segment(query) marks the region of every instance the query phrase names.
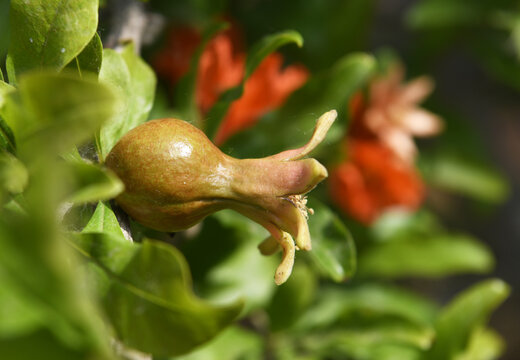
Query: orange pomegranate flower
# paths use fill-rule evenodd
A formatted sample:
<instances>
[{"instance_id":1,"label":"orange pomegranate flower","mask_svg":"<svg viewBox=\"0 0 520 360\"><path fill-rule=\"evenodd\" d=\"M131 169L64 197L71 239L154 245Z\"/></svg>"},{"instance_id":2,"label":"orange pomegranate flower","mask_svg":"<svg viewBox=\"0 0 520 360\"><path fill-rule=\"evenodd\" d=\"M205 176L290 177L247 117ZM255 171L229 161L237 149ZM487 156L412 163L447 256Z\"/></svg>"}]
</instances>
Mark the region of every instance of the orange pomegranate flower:
<instances>
[{"instance_id":1,"label":"orange pomegranate flower","mask_svg":"<svg viewBox=\"0 0 520 360\"><path fill-rule=\"evenodd\" d=\"M215 140L215 144L221 144L235 133L253 125L264 114L282 105L291 93L303 85L308 77L308 70L301 65L292 65L282 68L284 58L278 53L273 53L265 58L245 83L243 95L232 104L217 133ZM237 85L243 80L245 69L245 62L246 54L241 50L240 37L237 33L236 26L216 36L206 45L199 62L196 91L197 104L202 114L206 114L215 103L223 92ZM166 47L155 59L154 64L158 73L167 78L170 82L175 83L189 70L190 59L201 40L200 34L192 29L185 28L173 29Z\"/></svg>"},{"instance_id":2,"label":"orange pomegranate flower","mask_svg":"<svg viewBox=\"0 0 520 360\"><path fill-rule=\"evenodd\" d=\"M348 144L349 161L341 164L330 172L330 189L331 197L343 211L349 214L359 221L367 225L374 221L385 209L395 206L401 206L412 210L417 208L421 203L424 196L424 184L414 168L395 155L392 150L377 141L351 139Z\"/></svg>"},{"instance_id":3,"label":"orange pomegranate flower","mask_svg":"<svg viewBox=\"0 0 520 360\"><path fill-rule=\"evenodd\" d=\"M292 65L282 69L283 61L282 55L278 53L272 53L263 60L256 70L245 83L244 92L241 98L234 102L230 108L215 137L215 144L220 144L227 140L230 136L255 124L256 120L264 114L281 106L292 92L301 87L306 81L308 77L308 71L303 65Z\"/></svg>"},{"instance_id":4,"label":"orange pomegranate flower","mask_svg":"<svg viewBox=\"0 0 520 360\"><path fill-rule=\"evenodd\" d=\"M232 37L229 32L225 32L216 36L208 43L203 52L199 62L196 92L197 104L204 115L217 101L220 94L233 87L238 85L242 80L244 76L245 66L245 54L236 52Z\"/></svg>"},{"instance_id":5,"label":"orange pomegranate flower","mask_svg":"<svg viewBox=\"0 0 520 360\"><path fill-rule=\"evenodd\" d=\"M362 105L363 101L356 97L350 107L357 110L354 116L356 123L353 128L352 136L360 136L364 132L370 133L394 152L403 160L411 164L418 153L412 136L423 137L431 136L441 132L443 125L442 120L434 114L417 106L433 90L433 83L431 79L425 76L417 78L403 85L404 71L401 65L393 65L386 75L373 81L369 88L368 101Z\"/></svg>"},{"instance_id":6,"label":"orange pomegranate flower","mask_svg":"<svg viewBox=\"0 0 520 360\"><path fill-rule=\"evenodd\" d=\"M158 53L152 61L153 66L158 74L173 84L177 83L182 76L186 74L189 70L191 59L198 45L201 41L201 36L199 32L192 28L188 27L178 27L170 31L165 47Z\"/></svg>"}]
</instances>

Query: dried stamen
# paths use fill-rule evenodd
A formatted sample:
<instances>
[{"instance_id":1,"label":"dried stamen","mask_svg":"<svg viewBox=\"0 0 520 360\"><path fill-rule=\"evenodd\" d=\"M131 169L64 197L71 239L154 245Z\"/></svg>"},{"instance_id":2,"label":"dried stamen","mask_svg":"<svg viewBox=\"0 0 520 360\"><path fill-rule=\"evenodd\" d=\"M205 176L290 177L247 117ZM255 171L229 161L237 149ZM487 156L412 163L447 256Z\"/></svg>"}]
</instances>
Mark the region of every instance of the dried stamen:
<instances>
[{"instance_id":1,"label":"dried stamen","mask_svg":"<svg viewBox=\"0 0 520 360\"><path fill-rule=\"evenodd\" d=\"M292 203L301 213L304 217L304 218L308 220L309 216L314 214L314 210L312 208L308 208L306 205L308 201L307 196L301 195L291 195L287 197L284 197L284 199Z\"/></svg>"}]
</instances>

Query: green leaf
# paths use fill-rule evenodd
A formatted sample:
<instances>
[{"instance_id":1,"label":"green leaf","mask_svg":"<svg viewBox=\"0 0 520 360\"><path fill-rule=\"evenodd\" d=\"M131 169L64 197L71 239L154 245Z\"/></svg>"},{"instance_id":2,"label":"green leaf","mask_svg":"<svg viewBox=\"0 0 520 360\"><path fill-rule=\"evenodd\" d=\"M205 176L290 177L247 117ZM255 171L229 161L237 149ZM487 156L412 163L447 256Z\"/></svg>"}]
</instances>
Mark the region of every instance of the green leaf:
<instances>
[{"instance_id":1,"label":"green leaf","mask_svg":"<svg viewBox=\"0 0 520 360\"><path fill-rule=\"evenodd\" d=\"M368 345L363 345L359 346L360 343L354 335L350 342L354 345L353 347L354 351L348 351L347 354L351 353L358 358L377 360L419 360L421 356L421 351L416 348L411 347L407 344L397 339L397 341L390 341L387 343L383 342L379 344Z\"/></svg>"},{"instance_id":2,"label":"green leaf","mask_svg":"<svg viewBox=\"0 0 520 360\"><path fill-rule=\"evenodd\" d=\"M481 328L476 328L470 336L469 344L464 352L456 357L456 360L488 360L499 359L505 349L505 344L501 336L491 329Z\"/></svg>"},{"instance_id":3,"label":"green leaf","mask_svg":"<svg viewBox=\"0 0 520 360\"><path fill-rule=\"evenodd\" d=\"M5 150L9 152L14 154L16 150L16 146L14 136L11 129L9 127L0 115L0 147Z\"/></svg>"},{"instance_id":4,"label":"green leaf","mask_svg":"<svg viewBox=\"0 0 520 360\"><path fill-rule=\"evenodd\" d=\"M303 46L303 38L298 32L290 30L283 32L267 36L254 45L249 51L249 55L246 62L245 73L245 78L250 77L255 70L260 64L264 58L284 45L292 43L296 44L299 48Z\"/></svg>"},{"instance_id":5,"label":"green leaf","mask_svg":"<svg viewBox=\"0 0 520 360\"><path fill-rule=\"evenodd\" d=\"M250 3L241 2L233 5L233 15L241 20L241 26L245 27L248 39L255 40L262 37L265 33L278 31L288 28L298 31L305 40L305 45L302 49L296 48L287 49L290 58L296 58L310 68L312 72L329 67L338 59L346 54L366 48L367 43L372 29L375 4L375 0L357 0L324 2L320 0L306 0L304 5L298 0L272 1Z\"/></svg>"},{"instance_id":6,"label":"green leaf","mask_svg":"<svg viewBox=\"0 0 520 360\"><path fill-rule=\"evenodd\" d=\"M390 318L399 319L431 330L437 310L436 306L412 293L386 285L366 283L360 286L349 288L329 288L321 289L317 302L298 321L296 328L310 332L320 329L326 330L338 324L342 326L354 326L359 316L365 316L372 319L381 319Z\"/></svg>"},{"instance_id":7,"label":"green leaf","mask_svg":"<svg viewBox=\"0 0 520 360\"><path fill-rule=\"evenodd\" d=\"M267 56L282 46L288 44L293 43L300 47L303 45L303 39L299 33L295 31L286 31L267 36L252 46L247 56L245 68L245 75L241 83L237 86L229 90L222 94L216 104L209 111L204 129L209 139L213 139L232 102L238 99L242 96L245 82L263 60Z\"/></svg>"},{"instance_id":8,"label":"green leaf","mask_svg":"<svg viewBox=\"0 0 520 360\"><path fill-rule=\"evenodd\" d=\"M115 116L101 128L98 142L98 150L100 159L103 160L120 138L128 131L146 121L148 114L152 108L156 83L156 77L153 71L139 56L134 53L134 46L131 44L125 47L121 53L115 51L110 49L105 49L103 53L103 61L99 77L100 81L112 85L122 100L119 104Z\"/></svg>"},{"instance_id":9,"label":"green leaf","mask_svg":"<svg viewBox=\"0 0 520 360\"><path fill-rule=\"evenodd\" d=\"M234 136L224 145L224 150L228 153L232 153L244 158L263 156L300 146L307 142L318 117L331 109L339 109L340 116L329 131L327 138L329 142L337 141L343 137L347 126L346 121L342 121L341 113L348 99L366 83L376 68L376 64L372 56L359 53L349 55L341 59L330 69L314 76L300 89L294 93L280 110L265 118L252 128ZM274 137L273 134L280 134Z\"/></svg>"},{"instance_id":10,"label":"green leaf","mask_svg":"<svg viewBox=\"0 0 520 360\"><path fill-rule=\"evenodd\" d=\"M14 154L16 148L15 143L14 136L12 131L2 117L4 112L2 108L4 104L9 93L15 91L15 88L1 80L0 81L0 147Z\"/></svg>"},{"instance_id":11,"label":"green leaf","mask_svg":"<svg viewBox=\"0 0 520 360\"><path fill-rule=\"evenodd\" d=\"M387 278L410 277L440 277L448 275L464 273L486 273L492 270L495 261L489 249L484 245L471 237L464 235L441 234L428 237L406 238L401 240L375 244L361 252L358 258L358 275L365 276Z\"/></svg>"},{"instance_id":12,"label":"green leaf","mask_svg":"<svg viewBox=\"0 0 520 360\"><path fill-rule=\"evenodd\" d=\"M270 330L277 331L288 328L296 322L310 304L314 297L317 286L315 275L308 267L296 263L290 277L286 283L278 287L267 310L270 318Z\"/></svg>"},{"instance_id":13,"label":"green leaf","mask_svg":"<svg viewBox=\"0 0 520 360\"><path fill-rule=\"evenodd\" d=\"M0 223L0 276L2 287L0 294L0 305L2 319L0 329L0 353L10 358L23 359L84 359L88 356L101 359L109 359L109 335L89 288L85 286L83 274L77 265L75 257L71 254L51 222L42 219L32 207L28 209L32 216L19 215L3 211ZM7 354L14 354L13 358Z\"/></svg>"},{"instance_id":14,"label":"green leaf","mask_svg":"<svg viewBox=\"0 0 520 360\"><path fill-rule=\"evenodd\" d=\"M461 157L448 154L442 154L429 160L425 167L427 181L432 185L446 190L456 192L483 201L493 203L501 203L506 199L509 193L509 185L505 179L499 172L488 165L473 161L467 160Z\"/></svg>"},{"instance_id":15,"label":"green leaf","mask_svg":"<svg viewBox=\"0 0 520 360\"><path fill-rule=\"evenodd\" d=\"M176 87L175 98L176 109L179 113L179 118L180 118L195 124L200 124L201 116L196 101L196 88L198 72L198 65L203 51L207 44L215 35L229 26L228 23L222 22L211 22L203 31L202 36L202 40L191 59L189 71L180 79Z\"/></svg>"},{"instance_id":16,"label":"green leaf","mask_svg":"<svg viewBox=\"0 0 520 360\"><path fill-rule=\"evenodd\" d=\"M301 349L306 349L305 353L315 354L322 358L347 358L380 360L385 359L393 359L392 355L399 359L420 359L420 349L428 349L434 337L434 320L437 310L435 306L428 301L406 291L390 286L375 284L365 284L354 287L331 287L321 288L315 304L303 314L291 332L296 333L295 347Z\"/></svg>"},{"instance_id":17,"label":"green leaf","mask_svg":"<svg viewBox=\"0 0 520 360\"><path fill-rule=\"evenodd\" d=\"M14 66L11 56L8 54L6 58L6 67L7 75L9 82L11 85L16 86L17 84Z\"/></svg>"},{"instance_id":18,"label":"green leaf","mask_svg":"<svg viewBox=\"0 0 520 360\"><path fill-rule=\"evenodd\" d=\"M268 235L267 231L254 222L230 210L225 210L214 214L203 221L201 231L192 238L188 238L181 248L192 268L194 279L200 294L219 303L239 298L244 299L245 303L244 313L248 313L252 310L266 306L270 300L276 286L273 279L276 268L279 262L279 255L269 256L261 255L257 247Z\"/></svg>"},{"instance_id":19,"label":"green leaf","mask_svg":"<svg viewBox=\"0 0 520 360\"><path fill-rule=\"evenodd\" d=\"M0 188L12 194L18 194L22 192L26 186L28 182L28 174L27 170L23 164L15 157L9 153L5 152L0 152Z\"/></svg>"},{"instance_id":20,"label":"green leaf","mask_svg":"<svg viewBox=\"0 0 520 360\"><path fill-rule=\"evenodd\" d=\"M307 352L314 354L318 353L323 355L321 358L329 358L375 360L395 359L404 360L420 360L420 349L428 346L431 341L433 334L406 324L399 323L393 324L381 323L371 328L365 328L350 330L345 330L339 329L331 331L309 335L300 338L298 344L300 348L306 349ZM397 357L391 357L397 355Z\"/></svg>"},{"instance_id":21,"label":"green leaf","mask_svg":"<svg viewBox=\"0 0 520 360\"><path fill-rule=\"evenodd\" d=\"M103 46L100 38L98 34L96 33L87 45L78 56L77 56L68 63L65 69L73 71L77 73L81 77L83 73L87 72L98 75L101 69L103 52Z\"/></svg>"},{"instance_id":22,"label":"green leaf","mask_svg":"<svg viewBox=\"0 0 520 360\"><path fill-rule=\"evenodd\" d=\"M30 333L25 334L19 337L11 337L4 339L0 339L0 352L4 358L8 359L25 360L39 359L44 360L82 360L89 356L93 356L91 352L87 350L77 349L65 346L50 330L40 329ZM96 359L109 359L101 354L95 354Z\"/></svg>"},{"instance_id":23,"label":"green leaf","mask_svg":"<svg viewBox=\"0 0 520 360\"><path fill-rule=\"evenodd\" d=\"M80 79L74 76L62 74L33 73L20 78L19 92L10 93L7 99L6 107L8 111L4 114L4 118L13 131L19 147L24 147L25 156L34 156L41 152L48 153L53 152L57 153L68 150L74 145L81 144L92 137L101 124L107 120L113 113L114 104L116 100L111 90L106 86L89 79Z\"/></svg>"},{"instance_id":24,"label":"green leaf","mask_svg":"<svg viewBox=\"0 0 520 360\"><path fill-rule=\"evenodd\" d=\"M435 234L441 234L442 228L438 220L435 215L425 210L411 211L404 209L389 209L379 216L369 229L375 240L380 242L397 241L407 238L421 238L428 237Z\"/></svg>"},{"instance_id":25,"label":"green leaf","mask_svg":"<svg viewBox=\"0 0 520 360\"><path fill-rule=\"evenodd\" d=\"M103 233L112 235L121 239L124 239L124 235L120 227L117 219L114 213L111 208L107 203L103 202L99 202L94 213L88 223L82 231L82 233Z\"/></svg>"},{"instance_id":26,"label":"green leaf","mask_svg":"<svg viewBox=\"0 0 520 360\"><path fill-rule=\"evenodd\" d=\"M128 245L129 241L125 237L115 214L108 203L104 202L99 202L96 207L88 222L84 227L81 233L90 235L83 235L71 238L73 242L79 249L89 249L82 253L94 254L95 261L87 263L87 269L88 281L100 297L106 296L111 286L111 280L109 275L101 268L97 264L104 264L112 273L118 273L124 270L135 254L138 249Z\"/></svg>"},{"instance_id":27,"label":"green leaf","mask_svg":"<svg viewBox=\"0 0 520 360\"><path fill-rule=\"evenodd\" d=\"M5 98L9 92L15 91L15 88L12 86L3 81L3 79L0 79L0 111L5 102Z\"/></svg>"},{"instance_id":28,"label":"green leaf","mask_svg":"<svg viewBox=\"0 0 520 360\"><path fill-rule=\"evenodd\" d=\"M98 0L79 0L75 1L57 0L33 0L29 2L22 0L12 0L10 11L10 40L9 55L12 61L17 76L29 70L48 68L59 71L82 51L95 34L98 22Z\"/></svg>"},{"instance_id":29,"label":"green leaf","mask_svg":"<svg viewBox=\"0 0 520 360\"><path fill-rule=\"evenodd\" d=\"M115 197L121 193L124 189L124 185L114 173L110 170L102 167L96 164L77 161L67 163L67 169L71 172L74 191L68 197L66 201L76 204L88 202L93 202L101 200L107 200Z\"/></svg>"},{"instance_id":30,"label":"green leaf","mask_svg":"<svg viewBox=\"0 0 520 360\"><path fill-rule=\"evenodd\" d=\"M482 282L470 288L459 295L449 304L443 309L436 324L436 339L431 349L426 355L426 359L452 359L466 351L470 345L471 338L475 331L485 323L492 313L508 296L510 292L509 286L501 280L495 279L491 279Z\"/></svg>"},{"instance_id":31,"label":"green leaf","mask_svg":"<svg viewBox=\"0 0 520 360\"><path fill-rule=\"evenodd\" d=\"M177 357L174 360L215 360L230 359L253 360L259 360L263 359L263 340L259 334L234 326L225 330L213 340L206 345L185 356Z\"/></svg>"},{"instance_id":32,"label":"green leaf","mask_svg":"<svg viewBox=\"0 0 520 360\"><path fill-rule=\"evenodd\" d=\"M132 243L107 234L93 233L80 235L76 240L76 244L87 259L97 264L111 281L108 291L104 296L104 304L106 312L119 338L125 345L144 352L163 357L181 355L210 340L234 320L241 310L242 304L238 302L224 306L211 305L195 297L191 289L191 281L188 266L182 255L171 245L146 240L141 244Z\"/></svg>"},{"instance_id":33,"label":"green leaf","mask_svg":"<svg viewBox=\"0 0 520 360\"><path fill-rule=\"evenodd\" d=\"M483 5L469 1L453 0L424 0L419 2L407 13L406 20L408 26L415 29L439 28L460 26L477 25L482 18Z\"/></svg>"},{"instance_id":34,"label":"green leaf","mask_svg":"<svg viewBox=\"0 0 520 360\"><path fill-rule=\"evenodd\" d=\"M356 252L354 243L348 230L338 217L328 208L315 199L310 197L309 203L309 207L314 210L314 214L309 216L308 224L311 236L312 248L308 255L324 275L337 282L344 281L352 277L356 269Z\"/></svg>"},{"instance_id":35,"label":"green leaf","mask_svg":"<svg viewBox=\"0 0 520 360\"><path fill-rule=\"evenodd\" d=\"M36 300L30 297L25 295L22 289L16 284L16 280L8 276L8 272L4 269L0 267L0 282L2 285L0 288L0 315L2 319L0 323L0 339L6 336L14 336L34 331L39 326L43 325L45 320L45 311L39 307Z\"/></svg>"}]
</instances>

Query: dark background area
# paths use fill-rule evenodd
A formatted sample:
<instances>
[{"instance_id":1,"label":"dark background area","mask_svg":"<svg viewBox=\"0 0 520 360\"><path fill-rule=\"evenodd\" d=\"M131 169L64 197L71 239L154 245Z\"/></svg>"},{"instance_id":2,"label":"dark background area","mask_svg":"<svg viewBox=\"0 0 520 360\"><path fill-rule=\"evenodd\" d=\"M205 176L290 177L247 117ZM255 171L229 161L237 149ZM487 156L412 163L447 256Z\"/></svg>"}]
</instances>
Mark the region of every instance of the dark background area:
<instances>
[{"instance_id":1,"label":"dark background area","mask_svg":"<svg viewBox=\"0 0 520 360\"><path fill-rule=\"evenodd\" d=\"M493 275L507 281L512 287L511 297L495 312L490 324L506 338L507 350L503 358L510 360L520 359L520 295L518 291L520 284L520 195L520 105L518 92L498 82L488 74L474 58L461 47L454 46L445 50L432 64L427 72L436 80L435 99L455 110L476 130L492 162L510 181L511 191L506 203L486 212L485 216L475 216L475 212L479 212L478 204L472 203L458 204L457 212L445 214L445 221L449 224L455 214L457 227L469 232L486 242L496 256L496 267ZM404 24L404 18L407 11L415 2L411 0L387 0L379 2L376 8L370 41L372 52L384 47L394 48L405 61L414 55L414 45L422 40L419 36L409 31ZM439 280L423 280L414 282L415 287L442 302L447 302L454 294L478 280L479 276L458 276Z\"/></svg>"}]
</instances>

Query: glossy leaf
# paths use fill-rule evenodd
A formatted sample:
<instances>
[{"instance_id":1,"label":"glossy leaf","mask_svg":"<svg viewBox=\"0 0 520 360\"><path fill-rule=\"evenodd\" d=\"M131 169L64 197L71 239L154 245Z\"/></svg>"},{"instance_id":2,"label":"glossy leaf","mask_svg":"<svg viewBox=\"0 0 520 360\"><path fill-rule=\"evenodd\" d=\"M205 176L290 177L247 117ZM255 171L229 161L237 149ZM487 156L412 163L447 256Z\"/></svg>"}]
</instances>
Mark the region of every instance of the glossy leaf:
<instances>
[{"instance_id":1,"label":"glossy leaf","mask_svg":"<svg viewBox=\"0 0 520 360\"><path fill-rule=\"evenodd\" d=\"M429 160L426 171L427 180L432 185L450 191L466 195L476 199L492 203L501 203L506 199L509 192L509 185L503 176L497 171L490 166L463 159L462 157L446 154L447 155L435 157Z\"/></svg>"},{"instance_id":2,"label":"glossy leaf","mask_svg":"<svg viewBox=\"0 0 520 360\"><path fill-rule=\"evenodd\" d=\"M421 351L399 340L395 341L390 341L387 343L383 342L379 344L375 344L367 345L357 340L356 336L354 335L350 342L353 346L353 350L345 349L347 354L352 354L359 358L375 360L419 360L421 356Z\"/></svg>"},{"instance_id":3,"label":"glossy leaf","mask_svg":"<svg viewBox=\"0 0 520 360\"><path fill-rule=\"evenodd\" d=\"M59 74L34 73L20 78L19 93L10 93L6 105L8 113L4 114L4 118L13 131L18 145L24 147L27 152L31 149L38 152L44 151L57 153L68 150L74 145L80 144L91 138L100 125L108 119L113 113L115 98L112 92L108 87L89 79L80 79L74 76Z\"/></svg>"},{"instance_id":4,"label":"glossy leaf","mask_svg":"<svg viewBox=\"0 0 520 360\"><path fill-rule=\"evenodd\" d=\"M0 117L0 148L7 151L11 153L15 153L16 146L14 138L12 131L4 120Z\"/></svg>"},{"instance_id":5,"label":"glossy leaf","mask_svg":"<svg viewBox=\"0 0 520 360\"><path fill-rule=\"evenodd\" d=\"M103 50L103 46L100 37L96 32L92 38L85 48L73 59L67 65L65 69L76 72L81 78L83 73L87 72L93 74L98 75L101 69L102 61Z\"/></svg>"},{"instance_id":6,"label":"glossy leaf","mask_svg":"<svg viewBox=\"0 0 520 360\"><path fill-rule=\"evenodd\" d=\"M84 359L89 356L101 359L111 358L108 341L109 334L101 319L101 315L96 305L89 288L84 285L83 273L78 269L76 260L54 228L55 225L38 216L38 209L28 208L32 216L20 215L3 210L0 223L0 277L3 289L0 293L0 307L2 311L2 319L0 329L0 353L10 358L23 359L51 359L64 360ZM40 204L43 208L47 208L45 204Z\"/></svg>"},{"instance_id":7,"label":"glossy leaf","mask_svg":"<svg viewBox=\"0 0 520 360\"><path fill-rule=\"evenodd\" d=\"M436 339L431 349L426 356L427 359L451 359L465 352L470 343L471 336L485 323L492 313L508 296L510 292L509 286L501 280L491 279L482 282L468 289L459 295L449 304L443 309L436 324Z\"/></svg>"},{"instance_id":8,"label":"glossy leaf","mask_svg":"<svg viewBox=\"0 0 520 360\"><path fill-rule=\"evenodd\" d=\"M300 34L294 31L287 31L267 36L252 46L248 53L245 68L245 75L240 85L229 90L222 94L216 104L210 110L207 116L205 127L205 132L210 139L214 137L219 126L226 114L233 101L239 99L242 95L245 83L249 77L254 71L266 56L275 51L282 46L288 44L293 43L300 47L303 45L303 40Z\"/></svg>"},{"instance_id":9,"label":"glossy leaf","mask_svg":"<svg viewBox=\"0 0 520 360\"><path fill-rule=\"evenodd\" d=\"M75 1L57 0L12 0L10 11L10 40L9 55L12 61L17 77L28 70L48 68L59 71L82 51L92 38L96 32L98 20L98 0L79 0Z\"/></svg>"},{"instance_id":10,"label":"glossy leaf","mask_svg":"<svg viewBox=\"0 0 520 360\"><path fill-rule=\"evenodd\" d=\"M304 353L321 355L317 358L338 358L371 359L375 360L396 358L419 360L422 350L429 348L434 337L433 324L437 308L426 300L408 292L393 287L375 284L364 284L351 288L322 288L315 304L306 311L296 324L294 330L296 335L294 342L296 348L305 349Z\"/></svg>"},{"instance_id":11,"label":"glossy leaf","mask_svg":"<svg viewBox=\"0 0 520 360\"><path fill-rule=\"evenodd\" d=\"M314 297L317 287L317 283L315 275L308 267L297 263L294 268L290 278L286 283L278 287L267 310L270 318L270 327L272 331L277 331L285 329L294 324L305 311Z\"/></svg>"},{"instance_id":12,"label":"glossy leaf","mask_svg":"<svg viewBox=\"0 0 520 360\"><path fill-rule=\"evenodd\" d=\"M295 148L307 142L317 119L320 115L332 109L337 109L341 115L329 131L327 138L330 143L336 141L343 137L346 127L346 122L342 120L342 111L348 99L366 83L375 69L376 63L371 56L364 54L352 54L341 59L330 69L314 76L300 89L296 91L278 111L260 121L256 126L233 137L224 145L224 150L236 157L257 157L280 152L291 148ZM272 136L272 134L285 134L282 136Z\"/></svg>"},{"instance_id":13,"label":"glossy leaf","mask_svg":"<svg viewBox=\"0 0 520 360\"><path fill-rule=\"evenodd\" d=\"M248 78L260 64L264 58L284 45L292 43L296 44L299 48L303 46L303 38L297 31L286 31L276 34L267 36L254 45L249 51L250 54L246 62L245 77Z\"/></svg>"},{"instance_id":14,"label":"glossy leaf","mask_svg":"<svg viewBox=\"0 0 520 360\"><path fill-rule=\"evenodd\" d=\"M9 153L5 152L0 152L0 194L5 191L11 194L18 194L22 192L28 183L28 172L25 166L15 157Z\"/></svg>"},{"instance_id":15,"label":"glossy leaf","mask_svg":"<svg viewBox=\"0 0 520 360\"><path fill-rule=\"evenodd\" d=\"M108 169L103 168L96 164L77 161L67 163L67 166L72 176L74 192L68 196L67 201L71 202L75 204L89 202L93 202L101 200L107 200L115 197L121 193L124 189L124 185L114 173Z\"/></svg>"},{"instance_id":16,"label":"glossy leaf","mask_svg":"<svg viewBox=\"0 0 520 360\"><path fill-rule=\"evenodd\" d=\"M491 329L481 328L476 328L470 336L469 344L464 352L456 357L456 360L490 360L499 359L505 349L505 344L501 336Z\"/></svg>"},{"instance_id":17,"label":"glossy leaf","mask_svg":"<svg viewBox=\"0 0 520 360\"><path fill-rule=\"evenodd\" d=\"M118 273L124 270L135 254L138 249L132 246L127 246L128 241L125 237L115 214L107 202L99 202L96 207L94 212L81 232L82 235L72 238L73 244L75 244L82 254L88 253L95 257L95 261L87 262L86 267L87 269L88 281L100 297L106 296L111 287L112 283L109 273L96 264L104 264L109 267L110 271L114 273Z\"/></svg>"},{"instance_id":18,"label":"glossy leaf","mask_svg":"<svg viewBox=\"0 0 520 360\"><path fill-rule=\"evenodd\" d=\"M87 224L82 231L82 233L101 233L108 234L120 239L124 239L124 235L121 229L116 216L111 208L107 203L103 202L99 202L96 207L94 213Z\"/></svg>"},{"instance_id":19,"label":"glossy leaf","mask_svg":"<svg viewBox=\"0 0 520 360\"><path fill-rule=\"evenodd\" d=\"M427 210L411 211L404 209L389 209L379 216L376 220L370 227L370 231L373 236L374 240L382 242L393 241L399 241L406 238L424 238L436 234L440 234L443 230L441 225L435 215Z\"/></svg>"},{"instance_id":20,"label":"glossy leaf","mask_svg":"<svg viewBox=\"0 0 520 360\"><path fill-rule=\"evenodd\" d=\"M139 56L135 54L133 45L127 45L120 54L112 49L105 49L103 53L103 61L99 77L100 81L112 85L115 89L121 100L119 104L115 115L101 128L98 141L98 148L99 156L102 161L120 138L128 131L146 121L148 114L152 108L155 90L156 78L153 71Z\"/></svg>"},{"instance_id":21,"label":"glossy leaf","mask_svg":"<svg viewBox=\"0 0 520 360\"><path fill-rule=\"evenodd\" d=\"M339 323L348 326L355 324L355 319L359 316L366 316L370 318L390 318L399 319L425 328L427 332L431 332L437 309L432 303L411 293L392 286L368 283L350 289L332 288L325 288L320 291L320 295L316 304L300 318L297 324L297 328L311 332L318 329L327 329Z\"/></svg>"},{"instance_id":22,"label":"glossy leaf","mask_svg":"<svg viewBox=\"0 0 520 360\"><path fill-rule=\"evenodd\" d=\"M269 235L262 227L254 222L230 210L217 212L203 221L199 234L187 240L181 248L194 272L194 279L201 294L206 297L219 302L228 301L239 298L244 299L245 305L244 313L267 305L275 289L275 285L273 279L280 255L262 256L256 247Z\"/></svg>"},{"instance_id":23,"label":"glossy leaf","mask_svg":"<svg viewBox=\"0 0 520 360\"><path fill-rule=\"evenodd\" d=\"M359 257L358 273L363 276L388 278L409 277L438 277L455 274L466 273L486 273L493 269L494 259L490 251L485 245L466 235L452 235L446 234L429 237L406 239L373 245L362 252Z\"/></svg>"},{"instance_id":24,"label":"glossy leaf","mask_svg":"<svg viewBox=\"0 0 520 360\"><path fill-rule=\"evenodd\" d=\"M158 356L174 356L189 352L195 347L211 339L234 320L241 310L243 304L237 303L225 306L214 306L195 297L191 289L191 281L188 266L181 254L173 246L147 240L141 244L131 243L119 237L102 233L81 234L76 240L76 245L85 256L99 266L111 283L103 297L105 309L120 340L129 347Z\"/></svg>"},{"instance_id":25,"label":"glossy leaf","mask_svg":"<svg viewBox=\"0 0 520 360\"><path fill-rule=\"evenodd\" d=\"M13 62L11 56L8 54L6 58L6 67L7 77L9 81L9 84L16 86L17 84L15 71Z\"/></svg>"},{"instance_id":26,"label":"glossy leaf","mask_svg":"<svg viewBox=\"0 0 520 360\"><path fill-rule=\"evenodd\" d=\"M5 150L14 153L16 148L15 143L14 136L12 131L2 117L3 113L4 112L2 108L4 104L9 93L15 91L14 87L1 80L0 81L0 147Z\"/></svg>"},{"instance_id":27,"label":"glossy leaf","mask_svg":"<svg viewBox=\"0 0 520 360\"><path fill-rule=\"evenodd\" d=\"M311 198L308 205L314 210L314 214L309 216L308 221L312 244L312 250L307 254L319 269L323 275L337 282L344 281L352 277L356 270L356 250L352 237L346 227L341 221L332 211L315 199Z\"/></svg>"},{"instance_id":28,"label":"glossy leaf","mask_svg":"<svg viewBox=\"0 0 520 360\"><path fill-rule=\"evenodd\" d=\"M196 350L188 355L174 358L177 360L215 360L230 359L253 360L259 360L263 359L263 340L259 334L245 330L235 326L225 330L213 340L206 345Z\"/></svg>"},{"instance_id":29,"label":"glossy leaf","mask_svg":"<svg viewBox=\"0 0 520 360\"><path fill-rule=\"evenodd\" d=\"M299 338L300 342L299 347L304 349L310 353L317 353L322 354L322 358L336 358L377 360L392 359L397 355L395 359L404 360L416 360L420 359L420 348L427 346L431 342L432 334L405 324L399 324L387 325L382 323L375 327L366 329L344 330L337 330L321 333L317 333ZM390 345L394 345L393 349Z\"/></svg>"},{"instance_id":30,"label":"glossy leaf","mask_svg":"<svg viewBox=\"0 0 520 360\"><path fill-rule=\"evenodd\" d=\"M15 88L7 83L2 80L4 79L0 79L0 109L1 109L5 102L5 98L9 92L11 92L15 90Z\"/></svg>"}]
</instances>

